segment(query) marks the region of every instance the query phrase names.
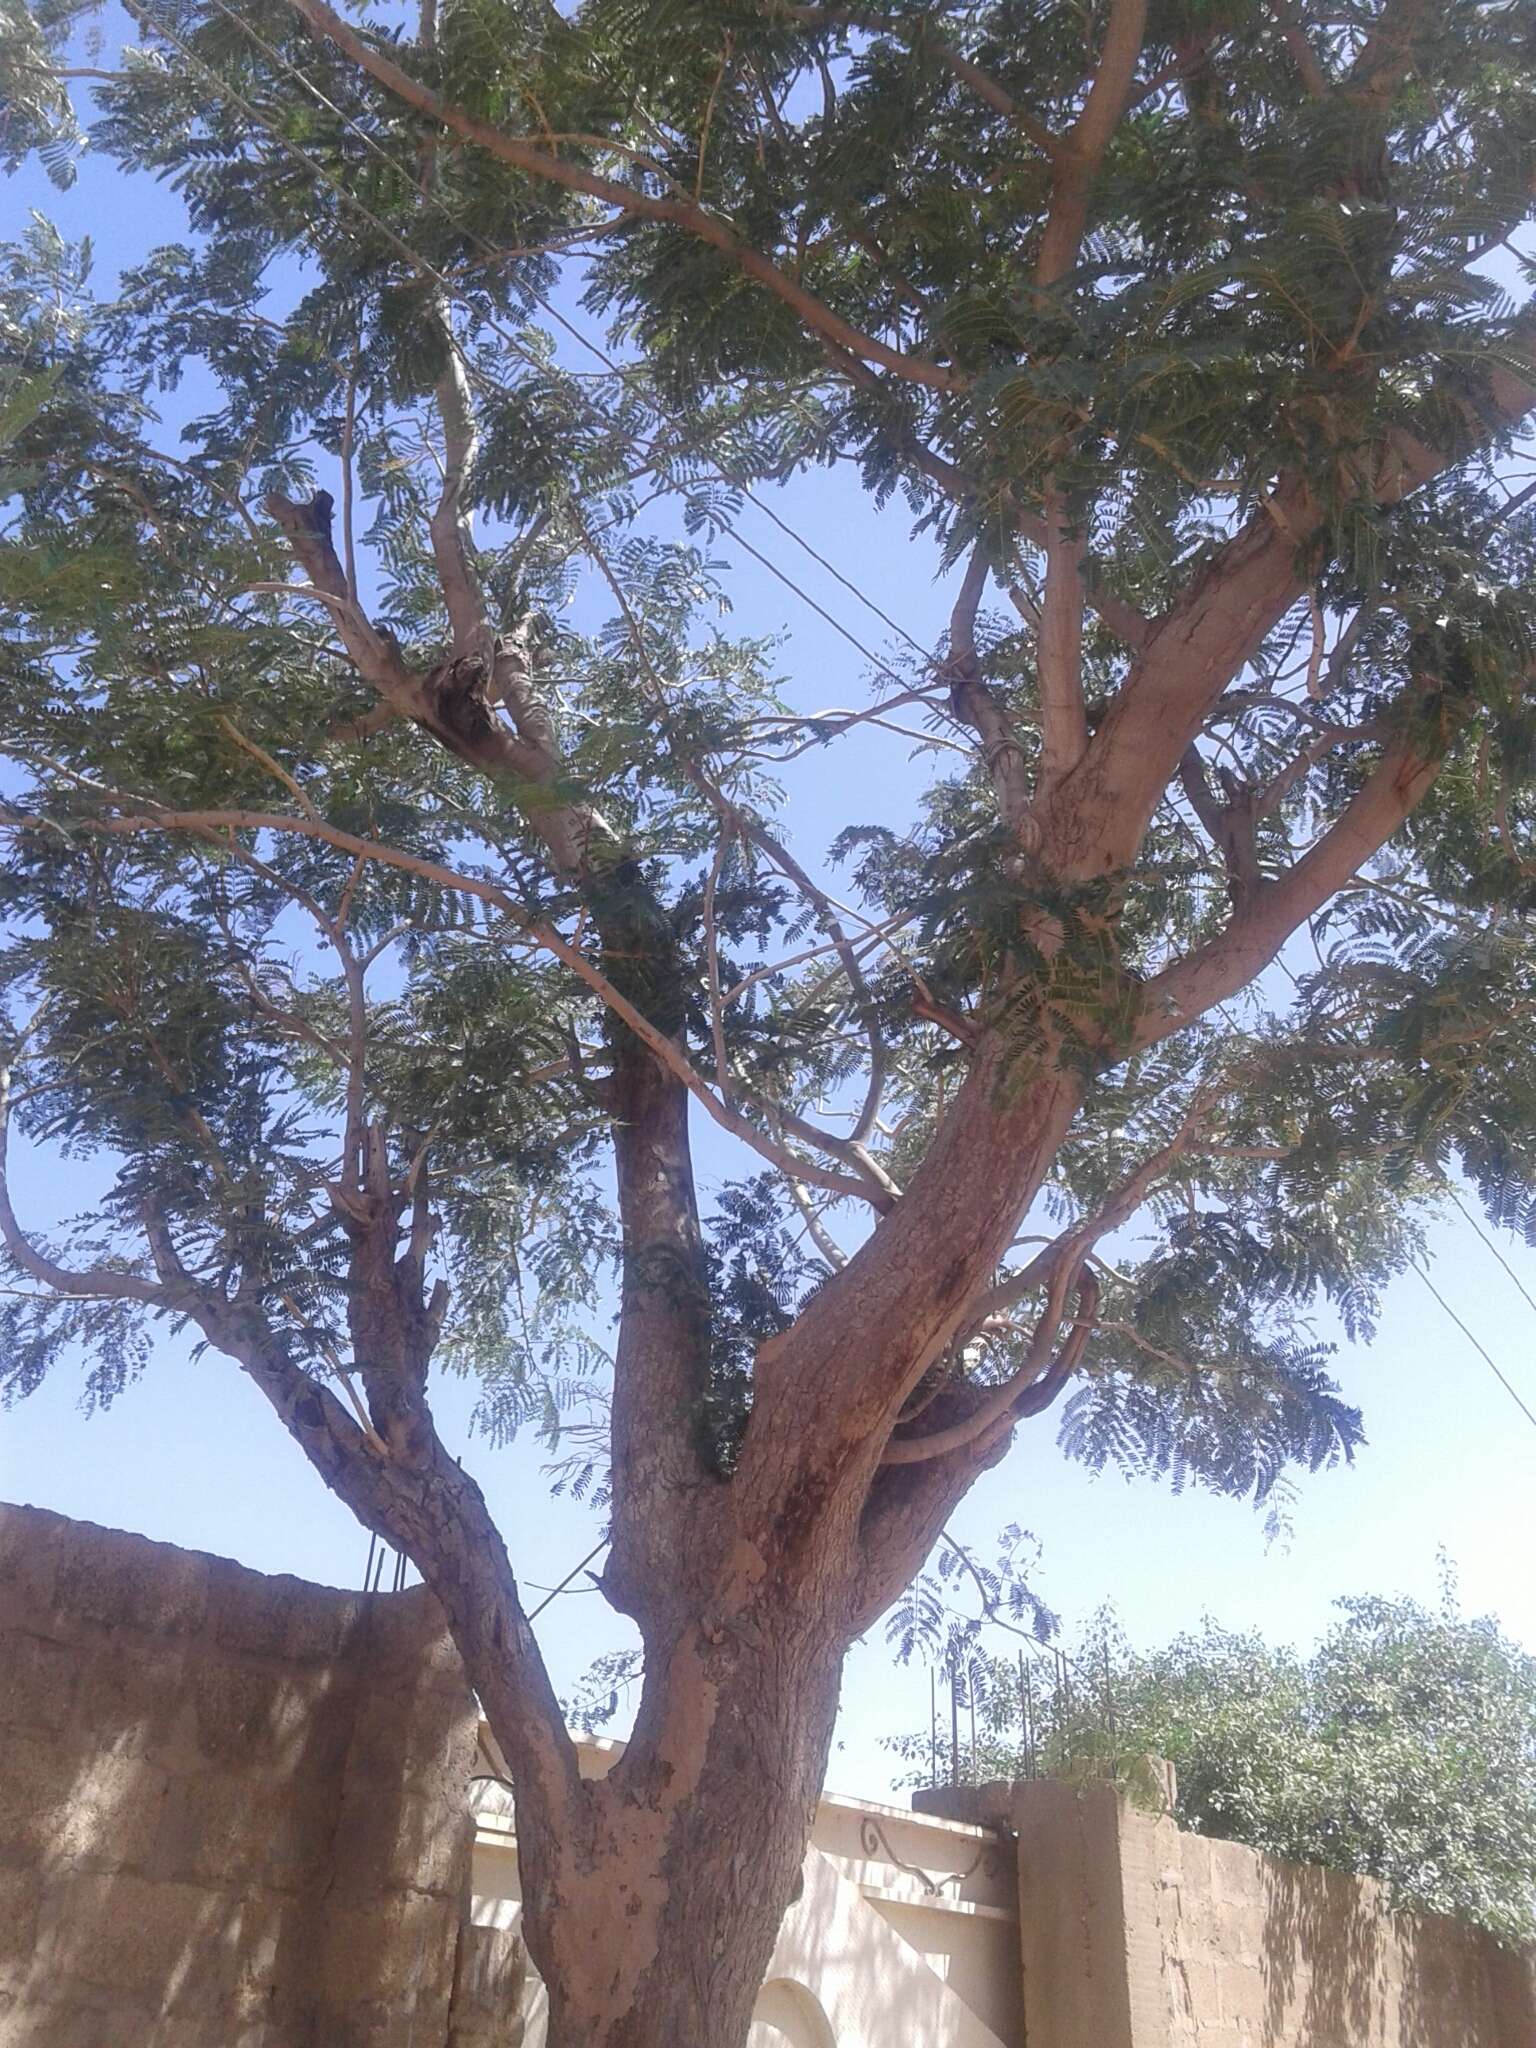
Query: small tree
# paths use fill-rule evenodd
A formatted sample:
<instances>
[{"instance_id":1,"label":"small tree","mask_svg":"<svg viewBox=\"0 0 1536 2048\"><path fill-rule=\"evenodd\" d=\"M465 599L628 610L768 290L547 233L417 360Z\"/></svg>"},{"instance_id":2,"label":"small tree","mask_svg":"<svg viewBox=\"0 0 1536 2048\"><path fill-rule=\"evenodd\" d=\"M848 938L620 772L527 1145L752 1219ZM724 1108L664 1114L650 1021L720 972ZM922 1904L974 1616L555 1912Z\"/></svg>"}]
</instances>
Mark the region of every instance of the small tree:
<instances>
[{"instance_id":1,"label":"small tree","mask_svg":"<svg viewBox=\"0 0 1536 2048\"><path fill-rule=\"evenodd\" d=\"M846 1646L900 1595L971 1482L1061 1397L1065 1448L1262 1497L1289 1465L1348 1455L1360 1432L1303 1320L1320 1289L1362 1330L1453 1157L1504 1221L1530 1216L1536 1091L1523 913L1532 894L1531 526L1512 448L1536 385L1527 325L1491 271L1531 209L1533 8L1303 0L999 0L958 13L591 1L570 21L523 0L443 0L409 40L306 0L131 2L146 40L102 86L94 149L182 191L193 232L93 298L85 258L41 225L5 257L5 649L11 1098L29 1136L105 1162L101 1201L49 1245L0 1191L13 1390L83 1343L103 1398L143 1362L146 1326L183 1323L248 1374L321 1479L433 1586L516 1780L528 1943L548 1987L555 2048L740 2044L821 1786ZM914 560L960 571L948 639L854 708L811 715L775 687L766 649L722 637L701 548L636 523L649 493L676 494L695 537L729 522L747 484L842 458L913 508ZM474 1362L505 1425L600 1394L611 1543L601 1585L645 1645L634 1735L608 1780L583 1782L498 1530L432 1423L428 1371L446 1357ZM5 17L11 148L43 143L66 175L60 10ZM898 712L931 751L906 829L860 827L857 752ZM624 351L594 398L529 319L565 265ZM846 753L840 901L803 817L781 819L799 753ZM713 1213L701 1213L690 1149L707 1122L737 1163ZM186 373L202 407L171 446L154 395ZM594 1286L612 1268L620 1306L611 1359L593 1339ZM1105 1265L1098 1247L1142 1213L1151 1248Z\"/></svg>"},{"instance_id":2,"label":"small tree","mask_svg":"<svg viewBox=\"0 0 1536 2048\"><path fill-rule=\"evenodd\" d=\"M1171 1760L1177 1770L1176 1820L1194 1832L1240 1842L1275 1855L1380 1879L1399 1909L1458 1915L1515 1944L1536 1940L1536 1661L1489 1619L1465 1617L1449 1584L1438 1612L1406 1598L1358 1597L1339 1600L1340 1617L1308 1657L1211 1622L1149 1654L1133 1652L1111 1614L1099 1618L1074 1644L1069 1685L1058 1687L1051 1666L1033 1677L1014 1655L982 1653L966 1666L980 1727L974 1757L968 1742L959 1753L964 1777L981 1781L1042 1771L1124 1774L1134 1797L1142 1788L1137 1764L1149 1754ZM931 1734L921 1730L894 1743L927 1783Z\"/></svg>"}]
</instances>

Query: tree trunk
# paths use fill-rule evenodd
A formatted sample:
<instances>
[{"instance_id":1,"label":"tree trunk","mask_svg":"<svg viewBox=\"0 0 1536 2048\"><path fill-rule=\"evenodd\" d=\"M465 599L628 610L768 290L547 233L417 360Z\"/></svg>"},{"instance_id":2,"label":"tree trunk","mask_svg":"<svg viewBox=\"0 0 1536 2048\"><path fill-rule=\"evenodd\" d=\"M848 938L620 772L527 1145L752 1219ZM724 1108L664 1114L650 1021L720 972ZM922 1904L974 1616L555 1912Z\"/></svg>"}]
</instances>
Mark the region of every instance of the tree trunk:
<instances>
[{"instance_id":1,"label":"tree trunk","mask_svg":"<svg viewBox=\"0 0 1536 2048\"><path fill-rule=\"evenodd\" d=\"M634 1737L611 1775L585 1786L585 1842L525 1904L525 1935L550 1999L549 2048L743 2048L784 1912L795 1893L833 1735L845 1646L783 1625L749 1645L732 1629L690 1631L655 1684L648 1682Z\"/></svg>"}]
</instances>

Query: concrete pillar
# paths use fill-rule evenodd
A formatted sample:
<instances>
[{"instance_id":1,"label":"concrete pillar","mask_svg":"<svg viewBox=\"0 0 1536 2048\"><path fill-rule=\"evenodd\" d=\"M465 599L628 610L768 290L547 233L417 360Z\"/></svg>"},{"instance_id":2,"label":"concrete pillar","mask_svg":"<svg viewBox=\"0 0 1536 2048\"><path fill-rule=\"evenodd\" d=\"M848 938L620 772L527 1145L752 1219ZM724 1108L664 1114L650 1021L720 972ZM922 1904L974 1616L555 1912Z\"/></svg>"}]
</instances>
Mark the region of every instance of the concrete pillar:
<instances>
[{"instance_id":1,"label":"concrete pillar","mask_svg":"<svg viewBox=\"0 0 1536 2048\"><path fill-rule=\"evenodd\" d=\"M1156 1895L1157 1822L1153 1815L1137 1810L1106 1780L1077 1785L1049 1778L1012 1784L937 1788L914 1795L918 1808L975 1824L1007 1827L1017 1838L1022 1985L1026 2048L1167 2048L1164 1961L1156 1912L1148 1910Z\"/></svg>"},{"instance_id":2,"label":"concrete pillar","mask_svg":"<svg viewBox=\"0 0 1536 2048\"><path fill-rule=\"evenodd\" d=\"M1105 1781L1077 1786L1050 1780L920 1793L920 1809L975 1823L1012 1828L1017 1838L1025 2048L1234 2048L1261 2041L1269 2048L1339 2048L1345 2043L1390 2048L1531 2048L1536 2042L1536 1950L1503 1950L1483 1930L1449 1918L1394 1913L1376 1882L1267 1856L1240 1844L1182 1832L1168 1815L1173 1787L1165 1776L1163 1810L1133 1803Z\"/></svg>"}]
</instances>

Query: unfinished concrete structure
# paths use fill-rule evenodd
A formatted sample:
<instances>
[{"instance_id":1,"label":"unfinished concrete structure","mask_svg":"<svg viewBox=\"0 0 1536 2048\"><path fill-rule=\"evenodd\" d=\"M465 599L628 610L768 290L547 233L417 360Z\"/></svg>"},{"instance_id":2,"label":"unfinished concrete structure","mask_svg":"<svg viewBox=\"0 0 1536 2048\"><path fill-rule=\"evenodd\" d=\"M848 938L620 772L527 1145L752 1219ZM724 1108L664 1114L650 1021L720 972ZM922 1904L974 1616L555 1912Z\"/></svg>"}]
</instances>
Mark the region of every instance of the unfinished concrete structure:
<instances>
[{"instance_id":1,"label":"unfinished concrete structure","mask_svg":"<svg viewBox=\"0 0 1536 2048\"><path fill-rule=\"evenodd\" d=\"M514 1817L439 1613L425 1592L364 1596L317 1588L28 1509L0 1507L0 2048L541 2048L541 1994L519 1943ZM754 2048L1536 2048L1536 1963L1457 1923L1389 1915L1375 1887L1191 1836L1095 1787L1042 1783L925 1795L920 1814L828 1795L759 2003ZM610 1767L614 1745L588 1744L582 1766L595 1775Z\"/></svg>"},{"instance_id":2,"label":"unfinished concrete structure","mask_svg":"<svg viewBox=\"0 0 1536 2048\"><path fill-rule=\"evenodd\" d=\"M397 2042L439 2048L448 2040L472 1826L464 1804L478 1717L435 1604L423 1590L383 1598L339 1593L27 1509L0 1507L0 2043L11 2048L390 2048Z\"/></svg>"}]
</instances>

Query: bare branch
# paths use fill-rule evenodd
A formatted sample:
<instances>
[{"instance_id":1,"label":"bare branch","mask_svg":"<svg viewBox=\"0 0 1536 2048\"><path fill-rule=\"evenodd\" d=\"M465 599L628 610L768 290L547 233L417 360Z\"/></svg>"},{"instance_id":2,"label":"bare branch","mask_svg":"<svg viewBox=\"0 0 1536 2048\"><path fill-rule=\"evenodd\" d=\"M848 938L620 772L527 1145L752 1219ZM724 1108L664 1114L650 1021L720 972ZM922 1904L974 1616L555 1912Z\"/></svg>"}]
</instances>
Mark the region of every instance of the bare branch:
<instances>
[{"instance_id":1,"label":"bare branch","mask_svg":"<svg viewBox=\"0 0 1536 2048\"><path fill-rule=\"evenodd\" d=\"M1442 703L1433 732L1404 735L1388 743L1378 764L1335 822L1284 875L1261 882L1224 932L1148 981L1134 1044L1139 1048L1156 1043L1248 983L1277 954L1287 938L1360 870L1400 827L1436 779L1464 711Z\"/></svg>"},{"instance_id":2,"label":"bare branch","mask_svg":"<svg viewBox=\"0 0 1536 2048\"><path fill-rule=\"evenodd\" d=\"M723 1100L729 1101L732 1093L724 1030L724 1011L715 908L716 891L730 843L728 833L722 831L705 885L702 908L702 919L710 1002L711 1033L715 1057L717 1087Z\"/></svg>"},{"instance_id":3,"label":"bare branch","mask_svg":"<svg viewBox=\"0 0 1536 2048\"><path fill-rule=\"evenodd\" d=\"M1082 635L1085 594L1086 538L1072 531L1068 513L1059 491L1052 487L1046 497L1046 571L1038 643L1038 661L1042 736L1040 781L1043 792L1068 777L1086 753L1089 739L1082 685Z\"/></svg>"},{"instance_id":4,"label":"bare branch","mask_svg":"<svg viewBox=\"0 0 1536 2048\"><path fill-rule=\"evenodd\" d=\"M1222 859L1226 871L1230 898L1234 906L1240 906L1250 898L1260 879L1255 834L1262 792L1253 785L1244 783L1223 767L1217 770L1223 793L1219 800L1209 783L1205 763L1197 748L1191 745L1180 759L1179 774L1182 789Z\"/></svg>"},{"instance_id":5,"label":"bare branch","mask_svg":"<svg viewBox=\"0 0 1536 2048\"><path fill-rule=\"evenodd\" d=\"M237 747L260 765L295 801L306 815L313 817L319 815L302 787L265 749L245 735L233 721L220 713L216 722Z\"/></svg>"},{"instance_id":6,"label":"bare branch","mask_svg":"<svg viewBox=\"0 0 1536 2048\"><path fill-rule=\"evenodd\" d=\"M1026 137L1049 155L1059 148L1058 138L1040 121L1021 106L1000 82L949 43L933 25L931 16L916 20L857 10L786 4L786 0L769 0L769 11L809 27L851 26L866 32L895 35L937 58L988 107L1016 124Z\"/></svg>"},{"instance_id":7,"label":"bare branch","mask_svg":"<svg viewBox=\"0 0 1536 2048\"><path fill-rule=\"evenodd\" d=\"M986 1389L969 1413L954 1423L922 1435L892 1438L881 1461L888 1466L925 1462L959 1451L981 1439L1003 1420L1013 1421L1034 1410L1028 1405L1032 1392L1041 1395L1049 1384L1050 1394L1039 1403L1042 1407L1077 1366L1087 1340L1098 1298L1098 1284L1091 1272L1062 1259L1053 1273L1047 1300L1018 1371L997 1386ZM1054 1363L1050 1351L1064 1316L1067 1291L1075 1281L1079 1292L1074 1326Z\"/></svg>"},{"instance_id":8,"label":"bare branch","mask_svg":"<svg viewBox=\"0 0 1536 2048\"><path fill-rule=\"evenodd\" d=\"M616 859L619 849L611 828L592 807L568 801L526 801L530 787L546 792L562 772L552 721L533 688L526 657L516 642L491 643L458 512L458 495L465 477L452 478L454 449L466 471L473 454L473 425L461 385L447 373L438 388L451 452L444 494L432 523L432 539L456 637L467 634L471 649L425 673L408 671L392 639L376 630L347 590L347 578L331 539L331 499L323 491L304 504L271 493L264 503L311 580L308 586L254 586L316 597L327 605L362 681L376 692L390 716L413 720L450 753L521 795L528 824L542 839L567 879L582 877L593 858ZM337 732L336 737L360 737L389 721L366 717ZM504 702L512 714L515 733L491 715L494 702Z\"/></svg>"},{"instance_id":9,"label":"bare branch","mask_svg":"<svg viewBox=\"0 0 1536 2048\"><path fill-rule=\"evenodd\" d=\"M1027 854L1039 845L1039 829L1031 809L1030 764L1005 707L983 679L975 636L975 623L990 568L981 543L974 548L951 615L946 671L954 714L977 733L1000 819Z\"/></svg>"},{"instance_id":10,"label":"bare branch","mask_svg":"<svg viewBox=\"0 0 1536 2048\"><path fill-rule=\"evenodd\" d=\"M844 970L869 1048L869 1071L864 1098L849 1136L849 1143L861 1147L873 1131L883 1093L889 1062L888 1049L879 1025L878 1014L858 953L838 919L830 898L774 834L759 821L736 813L747 836L765 852L811 903ZM883 1173L880 1177L888 1193L894 1186Z\"/></svg>"},{"instance_id":11,"label":"bare branch","mask_svg":"<svg viewBox=\"0 0 1536 2048\"><path fill-rule=\"evenodd\" d=\"M342 478L342 522L345 571L348 595L355 600L359 593L354 517L356 481L354 467L357 419L359 348L355 342L346 382L345 406L339 450Z\"/></svg>"},{"instance_id":12,"label":"bare branch","mask_svg":"<svg viewBox=\"0 0 1536 2048\"><path fill-rule=\"evenodd\" d=\"M1134 652L1145 645L1154 623L1133 605L1103 588L1095 563L1085 555L1080 565L1083 582L1083 599L1113 636ZM1030 545L1046 553L1050 538L1050 527L1044 517L1014 506L1011 515L1017 530Z\"/></svg>"},{"instance_id":13,"label":"bare branch","mask_svg":"<svg viewBox=\"0 0 1536 2048\"><path fill-rule=\"evenodd\" d=\"M815 1209L803 1184L792 1179L788 1184L793 1199L803 1219L808 1234L830 1270L840 1270L847 1262L847 1256L831 1236Z\"/></svg>"},{"instance_id":14,"label":"bare branch","mask_svg":"<svg viewBox=\"0 0 1536 2048\"><path fill-rule=\"evenodd\" d=\"M1331 82L1308 37L1305 25L1292 0L1270 0L1271 7L1280 25L1283 38L1309 95L1316 100L1326 100L1332 92Z\"/></svg>"},{"instance_id":15,"label":"bare branch","mask_svg":"<svg viewBox=\"0 0 1536 2048\"><path fill-rule=\"evenodd\" d=\"M444 435L444 462L441 494L427 526L451 625L455 653L493 659L483 593L473 564L473 545L463 501L470 482L478 439L465 371L446 316L440 309L438 315L448 361L434 392Z\"/></svg>"}]
</instances>

